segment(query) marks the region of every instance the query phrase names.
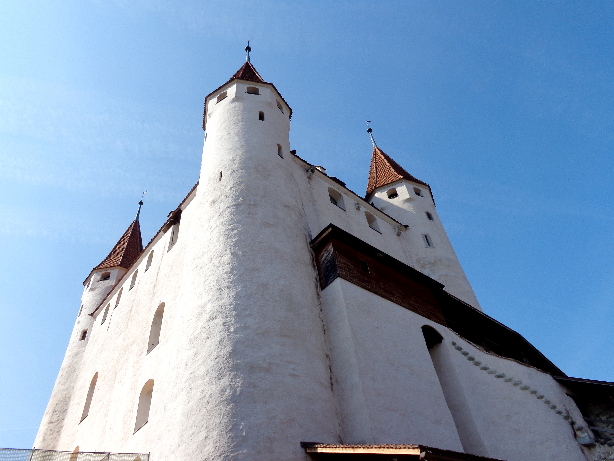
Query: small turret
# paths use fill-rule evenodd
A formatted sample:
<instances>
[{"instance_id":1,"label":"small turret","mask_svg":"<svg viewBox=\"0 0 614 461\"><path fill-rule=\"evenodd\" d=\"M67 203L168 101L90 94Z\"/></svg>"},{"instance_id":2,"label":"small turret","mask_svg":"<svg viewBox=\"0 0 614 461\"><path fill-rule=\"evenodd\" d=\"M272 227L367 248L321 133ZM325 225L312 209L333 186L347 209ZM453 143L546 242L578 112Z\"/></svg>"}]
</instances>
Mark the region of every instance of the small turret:
<instances>
[{"instance_id":1,"label":"small turret","mask_svg":"<svg viewBox=\"0 0 614 461\"><path fill-rule=\"evenodd\" d=\"M373 146L372 157L366 195L366 200L372 203L381 210L408 227L407 237L412 248L413 257L417 269L444 284L447 291L476 308L480 309L477 299L455 253L437 213L430 186L409 173L376 145L372 138Z\"/></svg>"}]
</instances>

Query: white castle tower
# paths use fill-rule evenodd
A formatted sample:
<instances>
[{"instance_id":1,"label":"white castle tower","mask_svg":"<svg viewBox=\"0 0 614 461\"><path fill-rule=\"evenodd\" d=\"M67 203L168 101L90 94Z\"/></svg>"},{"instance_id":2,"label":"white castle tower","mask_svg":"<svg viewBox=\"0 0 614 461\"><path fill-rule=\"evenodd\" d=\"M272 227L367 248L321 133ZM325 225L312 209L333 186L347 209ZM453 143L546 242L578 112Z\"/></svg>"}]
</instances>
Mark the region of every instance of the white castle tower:
<instances>
[{"instance_id":1,"label":"white castle tower","mask_svg":"<svg viewBox=\"0 0 614 461\"><path fill-rule=\"evenodd\" d=\"M260 460L281 461L371 459L482 460L486 459L582 461L606 444L589 430L575 402L608 384L570 379L518 334L483 314L437 215L429 186L409 174L374 144L366 200L346 188L344 184L290 151L289 133L292 110L273 84L265 82L248 60L231 79L206 97L203 127L206 131L200 180L143 250L137 216L109 256L87 277L82 307L35 444L36 448L72 452L71 459L81 459L79 453L108 452L108 460Z\"/></svg>"}]
</instances>

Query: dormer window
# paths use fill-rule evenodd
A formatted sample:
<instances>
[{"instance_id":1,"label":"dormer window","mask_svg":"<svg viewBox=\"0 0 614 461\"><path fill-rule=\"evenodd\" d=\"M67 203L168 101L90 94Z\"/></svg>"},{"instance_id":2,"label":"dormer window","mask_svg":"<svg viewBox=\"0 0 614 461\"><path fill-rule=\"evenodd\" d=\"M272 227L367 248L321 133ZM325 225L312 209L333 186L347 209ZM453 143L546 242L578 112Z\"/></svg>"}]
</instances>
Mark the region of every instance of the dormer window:
<instances>
[{"instance_id":1,"label":"dormer window","mask_svg":"<svg viewBox=\"0 0 614 461\"><path fill-rule=\"evenodd\" d=\"M393 199L398 197L398 194L396 189L394 188L387 190L387 195L388 199Z\"/></svg>"},{"instance_id":2,"label":"dormer window","mask_svg":"<svg viewBox=\"0 0 614 461\"><path fill-rule=\"evenodd\" d=\"M102 281L106 281L110 279L110 272L105 272L103 273L102 273L99 280Z\"/></svg>"},{"instance_id":3,"label":"dormer window","mask_svg":"<svg viewBox=\"0 0 614 461\"><path fill-rule=\"evenodd\" d=\"M255 87L247 87L246 93L248 94L259 95L259 88Z\"/></svg>"},{"instance_id":4,"label":"dormer window","mask_svg":"<svg viewBox=\"0 0 614 461\"><path fill-rule=\"evenodd\" d=\"M278 108L281 112L283 115L284 111L283 107L279 100L276 100L276 103Z\"/></svg>"},{"instance_id":5,"label":"dormer window","mask_svg":"<svg viewBox=\"0 0 614 461\"><path fill-rule=\"evenodd\" d=\"M225 92L220 93L217 98L216 100L216 104L220 102L226 98L227 96L227 91L223 91Z\"/></svg>"},{"instance_id":6,"label":"dormer window","mask_svg":"<svg viewBox=\"0 0 614 461\"><path fill-rule=\"evenodd\" d=\"M345 211L344 201L343 200L343 196L336 190L332 188L328 188L329 198L330 202L334 205L340 208Z\"/></svg>"},{"instance_id":7,"label":"dormer window","mask_svg":"<svg viewBox=\"0 0 614 461\"><path fill-rule=\"evenodd\" d=\"M370 228L380 233L381 233L379 226L379 225L375 216L368 212L365 212L365 216L367 221Z\"/></svg>"},{"instance_id":8,"label":"dormer window","mask_svg":"<svg viewBox=\"0 0 614 461\"><path fill-rule=\"evenodd\" d=\"M422 192L420 188L414 187L413 189L415 193L417 196L421 196L421 197L423 196Z\"/></svg>"}]
</instances>

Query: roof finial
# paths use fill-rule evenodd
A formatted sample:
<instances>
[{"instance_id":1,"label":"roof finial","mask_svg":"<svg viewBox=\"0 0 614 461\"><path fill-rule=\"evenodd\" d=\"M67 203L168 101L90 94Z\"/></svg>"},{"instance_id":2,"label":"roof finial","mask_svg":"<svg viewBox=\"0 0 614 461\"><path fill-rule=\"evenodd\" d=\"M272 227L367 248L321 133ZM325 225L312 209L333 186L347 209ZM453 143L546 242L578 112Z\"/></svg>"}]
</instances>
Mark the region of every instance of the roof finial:
<instances>
[{"instance_id":1,"label":"roof finial","mask_svg":"<svg viewBox=\"0 0 614 461\"><path fill-rule=\"evenodd\" d=\"M366 120L367 126L367 131L370 137L372 144L374 148L377 147L376 143L372 134L372 130L373 131L369 125L371 121Z\"/></svg>"},{"instance_id":2,"label":"roof finial","mask_svg":"<svg viewBox=\"0 0 614 461\"><path fill-rule=\"evenodd\" d=\"M246 62L251 62L250 59L250 55L251 49L250 44L251 38L248 42L246 49L245 47L246 55Z\"/></svg>"},{"instance_id":3,"label":"roof finial","mask_svg":"<svg viewBox=\"0 0 614 461\"><path fill-rule=\"evenodd\" d=\"M138 207L137 213L135 219L135 221L138 221L139 219L141 208L144 203L143 202L144 195L148 192L147 191L146 189L145 191L143 191L141 199L138 203L139 206Z\"/></svg>"}]
</instances>

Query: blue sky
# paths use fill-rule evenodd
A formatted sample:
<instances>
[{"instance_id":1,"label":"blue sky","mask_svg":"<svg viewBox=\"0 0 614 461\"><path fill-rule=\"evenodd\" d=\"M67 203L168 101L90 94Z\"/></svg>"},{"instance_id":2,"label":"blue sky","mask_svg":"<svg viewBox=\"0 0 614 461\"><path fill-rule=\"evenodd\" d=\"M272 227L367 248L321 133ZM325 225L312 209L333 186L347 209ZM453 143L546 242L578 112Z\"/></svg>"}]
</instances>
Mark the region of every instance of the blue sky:
<instances>
[{"instance_id":1,"label":"blue sky","mask_svg":"<svg viewBox=\"0 0 614 461\"><path fill-rule=\"evenodd\" d=\"M414 175L432 185L439 214L485 312L521 333L570 376L613 381L614 224L612 148L614 144L614 2L424 0L386 1L286 1L4 0L0 12L0 233L3 242L0 319L0 447L31 447L79 308L83 279L106 255L133 218L142 190L148 189L141 219L144 241L148 241L198 179L203 133L201 127L203 97L224 82L243 64L246 40L253 39L252 61L265 80L273 82L293 108L291 147L309 162L322 165L361 195L365 191L371 148L364 121L370 119L378 145Z\"/></svg>"}]
</instances>

